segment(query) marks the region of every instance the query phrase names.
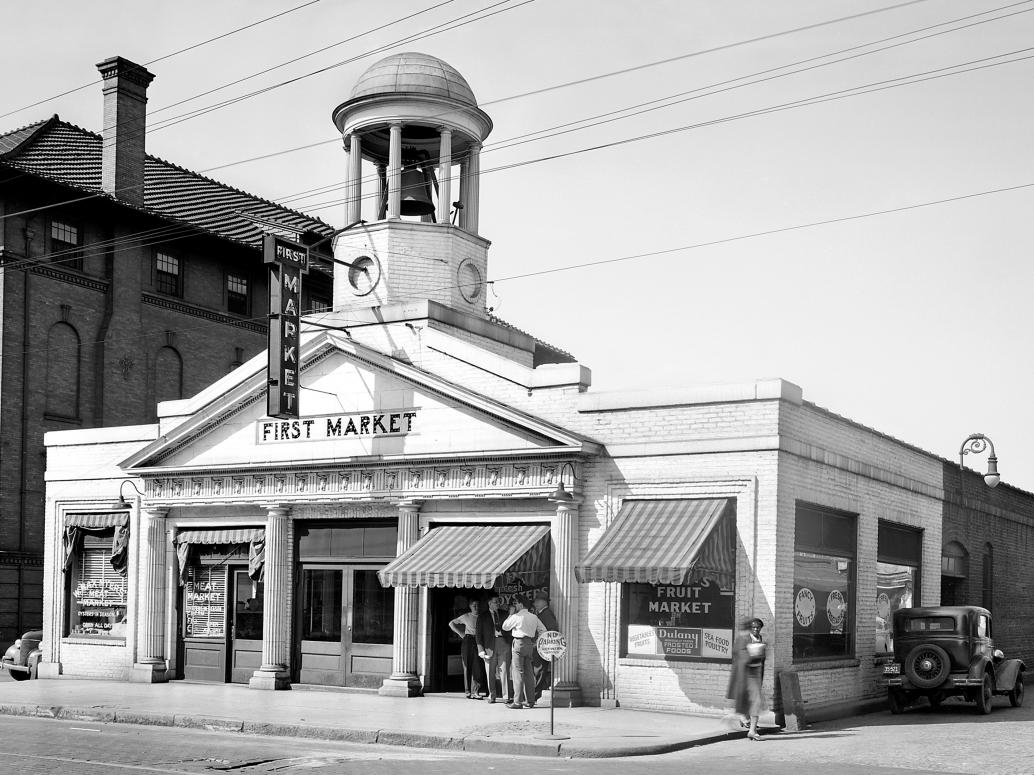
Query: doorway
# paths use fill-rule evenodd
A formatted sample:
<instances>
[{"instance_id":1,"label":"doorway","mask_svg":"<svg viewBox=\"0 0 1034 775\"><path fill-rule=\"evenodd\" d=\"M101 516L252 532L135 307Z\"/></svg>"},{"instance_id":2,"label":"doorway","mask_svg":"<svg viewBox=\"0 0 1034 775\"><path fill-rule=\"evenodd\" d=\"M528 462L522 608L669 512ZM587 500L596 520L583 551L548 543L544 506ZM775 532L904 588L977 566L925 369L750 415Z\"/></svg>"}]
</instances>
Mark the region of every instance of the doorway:
<instances>
[{"instance_id":1,"label":"doorway","mask_svg":"<svg viewBox=\"0 0 1034 775\"><path fill-rule=\"evenodd\" d=\"M383 588L377 578L378 566L304 563L300 571L295 647L297 657L293 680L303 684L312 684L376 688L391 674L394 606L394 588Z\"/></svg>"},{"instance_id":2,"label":"doorway","mask_svg":"<svg viewBox=\"0 0 1034 775\"><path fill-rule=\"evenodd\" d=\"M461 653L462 640L449 626L449 621L468 611L471 600L481 600L481 611L488 610L487 599L496 593L492 590L472 588L433 588L429 590L431 615L429 625L431 642L430 673L427 684L430 691L441 692L464 692Z\"/></svg>"}]
</instances>

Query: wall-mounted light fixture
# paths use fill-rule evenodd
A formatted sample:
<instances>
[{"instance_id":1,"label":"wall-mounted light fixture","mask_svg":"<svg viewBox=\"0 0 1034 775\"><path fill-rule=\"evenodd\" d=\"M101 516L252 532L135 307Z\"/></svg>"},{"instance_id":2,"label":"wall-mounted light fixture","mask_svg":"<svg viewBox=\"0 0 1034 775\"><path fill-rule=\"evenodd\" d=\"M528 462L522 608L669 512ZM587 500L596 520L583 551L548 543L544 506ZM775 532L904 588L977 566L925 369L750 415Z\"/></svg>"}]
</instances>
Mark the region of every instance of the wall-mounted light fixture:
<instances>
[{"instance_id":1,"label":"wall-mounted light fixture","mask_svg":"<svg viewBox=\"0 0 1034 775\"><path fill-rule=\"evenodd\" d=\"M121 482L119 492L119 507L124 508L128 507L128 503L123 494L124 487L128 484L136 491L139 496L143 497L144 493L140 490L132 480L126 479Z\"/></svg>"},{"instance_id":2,"label":"wall-mounted light fixture","mask_svg":"<svg viewBox=\"0 0 1034 775\"><path fill-rule=\"evenodd\" d=\"M577 478L574 473L573 465L569 462L564 462L559 471L557 487L554 491L548 498L549 502L562 503L571 503L575 502L574 496L566 490L564 483L564 473L569 471L572 482L572 488Z\"/></svg>"},{"instance_id":3,"label":"wall-mounted light fixture","mask_svg":"<svg viewBox=\"0 0 1034 775\"><path fill-rule=\"evenodd\" d=\"M997 468L997 460L993 444L990 439L983 434L970 434L960 448L960 473L961 491L963 495L965 478L964 467L964 456L971 453L980 454L989 449L988 468L983 478L986 485L990 488L994 488L1002 481Z\"/></svg>"}]
</instances>

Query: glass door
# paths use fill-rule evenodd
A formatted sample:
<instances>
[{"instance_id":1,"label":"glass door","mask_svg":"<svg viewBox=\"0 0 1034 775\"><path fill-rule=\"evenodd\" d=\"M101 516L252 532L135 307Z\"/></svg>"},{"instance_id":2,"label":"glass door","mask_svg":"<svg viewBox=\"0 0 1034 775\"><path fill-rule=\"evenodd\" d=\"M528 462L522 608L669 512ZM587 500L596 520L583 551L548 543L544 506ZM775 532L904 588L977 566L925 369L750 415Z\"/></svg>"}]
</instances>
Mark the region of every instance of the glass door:
<instances>
[{"instance_id":1,"label":"glass door","mask_svg":"<svg viewBox=\"0 0 1034 775\"><path fill-rule=\"evenodd\" d=\"M247 570L234 568L230 571L233 593L233 609L231 631L230 681L234 683L247 683L261 664L263 628L263 582L253 581L249 576Z\"/></svg>"},{"instance_id":2,"label":"glass door","mask_svg":"<svg viewBox=\"0 0 1034 775\"><path fill-rule=\"evenodd\" d=\"M296 645L298 657L295 678L298 683L376 688L391 673L394 589L381 587L376 575L377 567L346 565L303 565L301 570Z\"/></svg>"}]
</instances>

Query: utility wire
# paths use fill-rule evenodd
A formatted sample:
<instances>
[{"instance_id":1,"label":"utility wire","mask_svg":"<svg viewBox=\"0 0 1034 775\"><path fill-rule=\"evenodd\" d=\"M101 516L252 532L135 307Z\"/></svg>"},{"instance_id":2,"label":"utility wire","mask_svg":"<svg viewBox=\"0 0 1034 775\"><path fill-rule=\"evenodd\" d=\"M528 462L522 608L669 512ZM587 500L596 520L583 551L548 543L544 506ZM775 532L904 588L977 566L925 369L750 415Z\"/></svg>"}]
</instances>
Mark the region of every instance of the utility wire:
<instances>
[{"instance_id":1,"label":"utility wire","mask_svg":"<svg viewBox=\"0 0 1034 775\"><path fill-rule=\"evenodd\" d=\"M322 1L320 0L309 0L302 4L229 31L208 39L198 42L148 61L141 65L145 67L201 47L210 43L223 39L310 6ZM82 90L103 82L102 78L90 82L22 107L0 114L1 119Z\"/></svg>"},{"instance_id":2,"label":"utility wire","mask_svg":"<svg viewBox=\"0 0 1034 775\"><path fill-rule=\"evenodd\" d=\"M520 135L484 145L481 155L530 142L550 138L636 116L713 95L758 84L881 52L898 47L1018 15L1033 12L1033 7L989 19L982 20L882 47L783 73L779 71L833 57L944 26L1020 5L1029 5L1033 0L1026 0L1000 8L955 19L881 39L797 61L631 106ZM348 183L334 183L294 194L272 198L279 203L295 202L344 188ZM375 178L367 175L361 182L373 182Z\"/></svg>"},{"instance_id":3,"label":"utility wire","mask_svg":"<svg viewBox=\"0 0 1034 775\"><path fill-rule=\"evenodd\" d=\"M482 175L590 152L737 120L765 115L871 93L1002 65L1014 63L1034 58L1034 54L998 62L990 61L1017 54L1034 51L1034 46L963 63L886 80L874 82L754 110L646 134L491 168L480 170ZM341 205L344 198L318 204L311 205L306 209L315 210ZM11 263L6 266L13 268L40 263L45 256ZM135 235L131 235L122 241L140 248ZM198 233L192 228L187 236ZM169 240L157 240L153 245Z\"/></svg>"}]
</instances>

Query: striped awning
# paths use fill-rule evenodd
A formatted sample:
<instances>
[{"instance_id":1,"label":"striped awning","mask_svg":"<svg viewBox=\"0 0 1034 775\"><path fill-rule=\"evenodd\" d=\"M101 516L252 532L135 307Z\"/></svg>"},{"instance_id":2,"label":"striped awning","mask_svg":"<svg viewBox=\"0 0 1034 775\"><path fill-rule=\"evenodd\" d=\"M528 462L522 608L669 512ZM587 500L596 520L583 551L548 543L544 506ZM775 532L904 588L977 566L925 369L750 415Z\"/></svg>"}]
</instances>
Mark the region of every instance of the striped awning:
<instances>
[{"instance_id":1,"label":"striped awning","mask_svg":"<svg viewBox=\"0 0 1034 775\"><path fill-rule=\"evenodd\" d=\"M727 504L727 499L659 500L625 501L615 520L575 570L579 581L623 582L680 585L709 577L719 582L722 588L732 588L735 578L735 525L732 519L723 519Z\"/></svg>"},{"instance_id":2,"label":"striped awning","mask_svg":"<svg viewBox=\"0 0 1034 775\"><path fill-rule=\"evenodd\" d=\"M244 528L240 529L217 529L203 530L193 529L181 530L176 537L176 543L181 544L243 544L262 540L264 536L264 528Z\"/></svg>"},{"instance_id":3,"label":"striped awning","mask_svg":"<svg viewBox=\"0 0 1034 775\"><path fill-rule=\"evenodd\" d=\"M464 525L437 527L377 574L384 587L417 586L491 589L495 584L497 577L512 566L549 533L549 525Z\"/></svg>"},{"instance_id":4,"label":"striped awning","mask_svg":"<svg viewBox=\"0 0 1034 775\"><path fill-rule=\"evenodd\" d=\"M99 529L124 526L128 523L129 515L126 511L111 512L71 513L65 515L65 527L78 527L90 529Z\"/></svg>"}]
</instances>

